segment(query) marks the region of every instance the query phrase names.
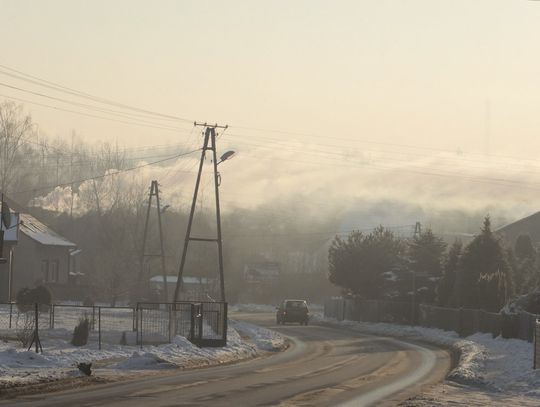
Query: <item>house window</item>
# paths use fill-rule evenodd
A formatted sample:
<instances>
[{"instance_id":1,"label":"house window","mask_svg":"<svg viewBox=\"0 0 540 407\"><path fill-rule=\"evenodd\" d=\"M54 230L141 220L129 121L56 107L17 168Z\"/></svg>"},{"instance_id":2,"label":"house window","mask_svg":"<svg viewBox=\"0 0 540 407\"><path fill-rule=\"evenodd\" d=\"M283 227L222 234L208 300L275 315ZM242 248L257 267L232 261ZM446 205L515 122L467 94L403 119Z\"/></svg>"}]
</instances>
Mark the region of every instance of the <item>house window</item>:
<instances>
[{"instance_id":1,"label":"house window","mask_svg":"<svg viewBox=\"0 0 540 407\"><path fill-rule=\"evenodd\" d=\"M44 282L47 282L49 279L49 264L48 260L42 260L41 263L41 268L42 278Z\"/></svg>"},{"instance_id":2,"label":"house window","mask_svg":"<svg viewBox=\"0 0 540 407\"><path fill-rule=\"evenodd\" d=\"M59 261L57 260L52 260L50 263L50 267L49 274L50 282L59 282Z\"/></svg>"}]
</instances>

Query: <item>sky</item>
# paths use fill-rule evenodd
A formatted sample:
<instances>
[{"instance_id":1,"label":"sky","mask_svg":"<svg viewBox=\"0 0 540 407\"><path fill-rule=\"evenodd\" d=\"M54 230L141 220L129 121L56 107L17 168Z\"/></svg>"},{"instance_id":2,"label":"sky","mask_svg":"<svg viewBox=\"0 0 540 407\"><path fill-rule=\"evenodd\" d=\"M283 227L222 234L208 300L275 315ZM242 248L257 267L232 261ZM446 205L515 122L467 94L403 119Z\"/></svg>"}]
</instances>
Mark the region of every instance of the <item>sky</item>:
<instances>
[{"instance_id":1,"label":"sky","mask_svg":"<svg viewBox=\"0 0 540 407\"><path fill-rule=\"evenodd\" d=\"M341 199L399 194L418 202L443 202L461 207L493 205L485 194L504 195L502 205L523 212L536 210L537 186L540 115L540 2L523 0L238 1L46 1L0 0L0 36L3 40L0 61L0 99L7 97L23 102L44 135L69 138L74 130L81 139L115 142L132 147L174 143L192 146L200 142L190 123L195 120L230 125L219 143L240 153L226 171L236 192L252 203L269 200L268 190L281 197L294 192L323 199L327 188L348 190L334 193ZM175 121L147 115L120 117L49 98L59 98L96 107L96 103L5 75L15 70L103 98L139 108L181 118ZM73 110L114 120L90 117L57 109ZM346 177L359 180L355 183L335 184ZM464 175L478 178L465 182ZM517 180L529 183L522 189ZM501 187L500 178L510 183Z\"/></svg>"}]
</instances>

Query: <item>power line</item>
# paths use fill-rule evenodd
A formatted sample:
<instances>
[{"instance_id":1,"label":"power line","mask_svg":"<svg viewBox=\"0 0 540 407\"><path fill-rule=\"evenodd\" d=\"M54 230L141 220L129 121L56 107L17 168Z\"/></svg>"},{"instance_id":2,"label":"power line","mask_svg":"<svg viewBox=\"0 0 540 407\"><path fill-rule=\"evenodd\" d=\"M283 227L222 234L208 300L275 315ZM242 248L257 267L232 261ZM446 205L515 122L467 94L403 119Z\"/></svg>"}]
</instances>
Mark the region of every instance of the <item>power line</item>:
<instances>
[{"instance_id":1,"label":"power line","mask_svg":"<svg viewBox=\"0 0 540 407\"><path fill-rule=\"evenodd\" d=\"M369 167L370 169L381 170L398 170L401 172L405 172L427 176L431 176L451 178L459 178L484 183L494 184L513 187L522 187L535 190L540 190L540 185L533 185L528 183L503 179L484 177L438 172L431 172L420 169L416 169L392 167L387 167L369 163L365 163L356 165L346 165L338 163L331 163L319 161L312 161L271 157L257 156L252 155L244 157L248 159L288 161L309 164L318 166L323 165L335 167L353 168L364 168Z\"/></svg>"},{"instance_id":2,"label":"power line","mask_svg":"<svg viewBox=\"0 0 540 407\"><path fill-rule=\"evenodd\" d=\"M233 124L228 126L233 129L256 131L264 133L289 135L312 138L316 138L328 140L350 141L371 144L390 146L403 148L451 153L455 153L455 151L441 148L422 146L418 146L407 144L394 143L371 140L346 137L340 137L316 134L274 129L266 129L257 127L237 126ZM532 161L537 163L540 161L533 158L529 158L507 155L490 154L490 157ZM470 152L466 152L467 155L481 156L485 156L485 153ZM243 137L247 137L247 135L239 135Z\"/></svg>"},{"instance_id":3,"label":"power line","mask_svg":"<svg viewBox=\"0 0 540 407\"><path fill-rule=\"evenodd\" d=\"M176 128L146 124L142 123L130 122L116 119L108 117L99 116L87 113L76 111L55 106L48 105L16 97L4 95L0 94L0 96L9 99L40 106L53 109L67 112L81 115L89 117L112 121L124 124L133 125L151 128L159 129L176 132L182 131L186 131L187 129Z\"/></svg>"},{"instance_id":4,"label":"power line","mask_svg":"<svg viewBox=\"0 0 540 407\"><path fill-rule=\"evenodd\" d=\"M0 67L19 74L31 79L39 81L38 85L47 87L51 87L56 90L77 96L93 100L100 103L112 105L118 107L156 116L163 118L181 121L191 123L195 121L190 119L168 114L165 114L138 107L125 104L77 90L57 83L53 82L28 74L16 69L0 64ZM23 80L29 81L29 79L19 78Z\"/></svg>"},{"instance_id":5,"label":"power line","mask_svg":"<svg viewBox=\"0 0 540 407\"><path fill-rule=\"evenodd\" d=\"M167 158L152 162L148 163L109 173L107 173L97 176L80 179L68 182L45 186L33 188L27 190L21 191L10 192L11 195L20 194L37 191L50 189L54 188L59 187L69 186L74 184L103 178L116 175L127 172L139 169L145 167L150 166L171 160L177 158L188 155L201 150L199 147L198 149L179 154L174 155Z\"/></svg>"}]
</instances>

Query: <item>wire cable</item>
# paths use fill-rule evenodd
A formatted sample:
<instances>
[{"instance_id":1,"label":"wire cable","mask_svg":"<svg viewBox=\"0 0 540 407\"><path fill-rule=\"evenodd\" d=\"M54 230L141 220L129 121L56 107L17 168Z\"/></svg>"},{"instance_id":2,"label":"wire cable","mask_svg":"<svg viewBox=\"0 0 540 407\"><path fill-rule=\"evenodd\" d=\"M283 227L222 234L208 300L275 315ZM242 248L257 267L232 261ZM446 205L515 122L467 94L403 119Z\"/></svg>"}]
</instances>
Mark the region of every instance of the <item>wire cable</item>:
<instances>
[{"instance_id":1,"label":"wire cable","mask_svg":"<svg viewBox=\"0 0 540 407\"><path fill-rule=\"evenodd\" d=\"M198 149L179 154L174 155L167 158L144 164L120 170L113 172L107 173L97 176L80 179L69 182L55 184L33 188L27 190L21 191L10 192L11 195L26 193L36 191L45 190L60 187L69 186L74 184L81 183L87 181L95 180L131 171L150 166L154 165L184 156L188 155L201 150L200 148Z\"/></svg>"}]
</instances>

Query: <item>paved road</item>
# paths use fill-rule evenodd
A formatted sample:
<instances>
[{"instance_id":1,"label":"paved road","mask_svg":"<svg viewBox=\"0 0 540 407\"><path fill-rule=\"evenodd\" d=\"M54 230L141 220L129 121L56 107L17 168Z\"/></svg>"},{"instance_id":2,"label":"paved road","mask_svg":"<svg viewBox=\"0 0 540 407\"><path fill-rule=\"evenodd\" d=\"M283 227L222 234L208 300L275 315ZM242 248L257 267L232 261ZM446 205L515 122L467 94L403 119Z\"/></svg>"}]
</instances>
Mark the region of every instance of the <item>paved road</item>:
<instances>
[{"instance_id":1,"label":"paved road","mask_svg":"<svg viewBox=\"0 0 540 407\"><path fill-rule=\"evenodd\" d=\"M35 406L126 406L130 407L215 406L334 406L395 405L407 397L419 392L422 386L442 380L450 367L450 358L447 352L442 350L389 338L362 335L347 330L315 325L305 326L292 325L280 326L273 325L274 319L271 314L243 314L235 316L276 329L292 339L292 345L289 350L272 356L221 367L179 372L163 376L155 376L125 382L82 388L76 391L68 391L36 396L27 396L1 402L0 405Z\"/></svg>"}]
</instances>

